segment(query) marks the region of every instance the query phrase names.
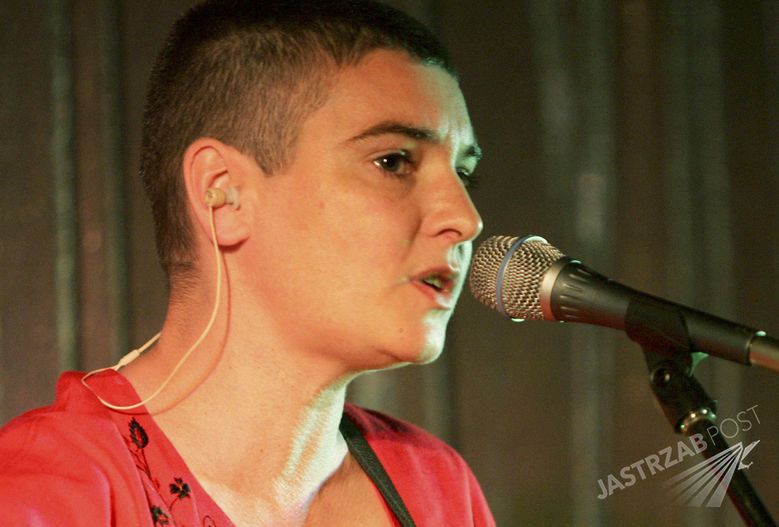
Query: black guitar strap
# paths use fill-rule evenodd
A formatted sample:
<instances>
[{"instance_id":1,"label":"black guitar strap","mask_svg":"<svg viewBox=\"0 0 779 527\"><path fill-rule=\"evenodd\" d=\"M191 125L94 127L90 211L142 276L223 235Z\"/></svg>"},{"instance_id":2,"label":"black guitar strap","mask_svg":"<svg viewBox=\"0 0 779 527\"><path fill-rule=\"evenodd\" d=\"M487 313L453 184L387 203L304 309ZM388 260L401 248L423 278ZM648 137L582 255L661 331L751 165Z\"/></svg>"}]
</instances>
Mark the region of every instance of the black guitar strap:
<instances>
[{"instance_id":1,"label":"black guitar strap","mask_svg":"<svg viewBox=\"0 0 779 527\"><path fill-rule=\"evenodd\" d=\"M340 430L346 442L351 453L361 467L377 487L390 509L403 527L415 527L415 524L401 497L372 448L370 446L359 428L344 413L340 425Z\"/></svg>"}]
</instances>

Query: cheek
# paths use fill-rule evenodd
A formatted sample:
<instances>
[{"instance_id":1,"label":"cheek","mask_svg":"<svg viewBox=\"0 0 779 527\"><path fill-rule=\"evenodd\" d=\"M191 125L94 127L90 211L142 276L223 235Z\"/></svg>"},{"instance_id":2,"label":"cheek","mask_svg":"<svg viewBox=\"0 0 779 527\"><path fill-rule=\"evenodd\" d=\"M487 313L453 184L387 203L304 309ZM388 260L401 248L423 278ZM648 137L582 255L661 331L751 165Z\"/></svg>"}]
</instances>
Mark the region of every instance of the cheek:
<instances>
[{"instance_id":1,"label":"cheek","mask_svg":"<svg viewBox=\"0 0 779 527\"><path fill-rule=\"evenodd\" d=\"M293 280L301 293L323 297L338 291L330 301L338 303L339 299L355 301L355 295L363 296L370 291L394 286L414 270L406 259L420 222L412 200L400 198L385 189L386 180L361 180L362 174L346 174L342 172L326 171L318 179L301 182L295 189L275 193L274 198L285 197L268 204L269 229L265 240L271 243L268 258L288 261L290 275L286 280ZM278 260L272 266L284 265Z\"/></svg>"},{"instance_id":2,"label":"cheek","mask_svg":"<svg viewBox=\"0 0 779 527\"><path fill-rule=\"evenodd\" d=\"M317 212L322 225L329 225L331 238L346 252L364 254L366 259L375 259L389 263L397 260L407 254L419 225L418 215L412 203L407 200L400 200L382 193L372 192L359 192L359 187L342 193L338 197L318 207Z\"/></svg>"}]
</instances>

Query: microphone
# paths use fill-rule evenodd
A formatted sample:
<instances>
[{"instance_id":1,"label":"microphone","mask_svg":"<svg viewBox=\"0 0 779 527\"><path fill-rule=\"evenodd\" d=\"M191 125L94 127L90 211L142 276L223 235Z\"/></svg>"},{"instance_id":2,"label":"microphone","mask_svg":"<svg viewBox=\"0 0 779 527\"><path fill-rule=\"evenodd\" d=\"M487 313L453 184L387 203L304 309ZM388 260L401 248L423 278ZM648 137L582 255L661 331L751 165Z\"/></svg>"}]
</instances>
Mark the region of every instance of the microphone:
<instances>
[{"instance_id":1,"label":"microphone","mask_svg":"<svg viewBox=\"0 0 779 527\"><path fill-rule=\"evenodd\" d=\"M747 365L755 364L779 372L779 340L769 337L765 332L635 290L599 274L576 260L566 256L540 236L513 237L493 236L482 243L474 254L469 281L469 286L475 298L489 307L514 320L541 320L574 322L603 326L625 331L630 339L661 353L669 354L698 351Z\"/></svg>"}]
</instances>

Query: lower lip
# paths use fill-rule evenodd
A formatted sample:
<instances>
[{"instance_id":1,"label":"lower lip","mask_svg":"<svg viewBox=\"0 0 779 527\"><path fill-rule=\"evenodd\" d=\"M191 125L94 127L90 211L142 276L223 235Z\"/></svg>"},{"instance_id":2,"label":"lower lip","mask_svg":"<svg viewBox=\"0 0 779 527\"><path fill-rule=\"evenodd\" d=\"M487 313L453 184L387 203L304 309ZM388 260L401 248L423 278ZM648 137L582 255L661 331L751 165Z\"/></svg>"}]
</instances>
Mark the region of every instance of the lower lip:
<instances>
[{"instance_id":1,"label":"lower lip","mask_svg":"<svg viewBox=\"0 0 779 527\"><path fill-rule=\"evenodd\" d=\"M439 291L421 282L414 281L413 284L419 290L429 298L433 300L441 309L452 309L454 306L453 297L451 292Z\"/></svg>"}]
</instances>

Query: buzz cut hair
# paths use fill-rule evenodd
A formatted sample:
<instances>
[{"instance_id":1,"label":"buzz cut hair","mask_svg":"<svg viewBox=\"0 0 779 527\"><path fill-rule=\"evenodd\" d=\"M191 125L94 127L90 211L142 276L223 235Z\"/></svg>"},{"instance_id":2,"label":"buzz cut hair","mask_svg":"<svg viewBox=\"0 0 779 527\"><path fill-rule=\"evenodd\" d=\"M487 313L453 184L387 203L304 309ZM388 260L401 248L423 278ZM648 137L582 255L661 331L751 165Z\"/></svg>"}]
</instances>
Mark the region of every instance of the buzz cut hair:
<instances>
[{"instance_id":1,"label":"buzz cut hair","mask_svg":"<svg viewBox=\"0 0 779 527\"><path fill-rule=\"evenodd\" d=\"M355 65L370 52L381 49L401 51L422 64L440 67L457 78L445 48L426 26L399 10L373 0L208 0L191 8L175 23L153 67L144 110L140 171L146 193L151 202L158 256L170 287L192 275L197 265L181 167L184 152L197 138L212 137L252 157L267 176L281 171L293 157L298 133L305 119L326 100L332 79L340 68Z\"/></svg>"}]
</instances>

